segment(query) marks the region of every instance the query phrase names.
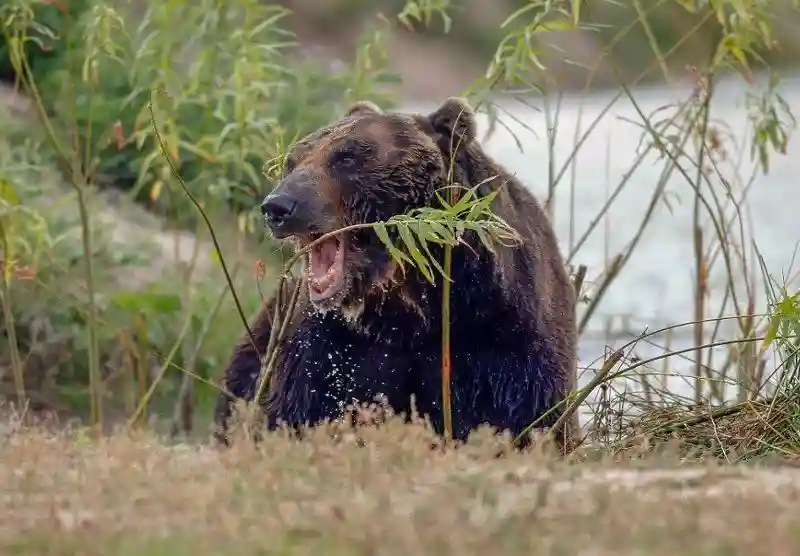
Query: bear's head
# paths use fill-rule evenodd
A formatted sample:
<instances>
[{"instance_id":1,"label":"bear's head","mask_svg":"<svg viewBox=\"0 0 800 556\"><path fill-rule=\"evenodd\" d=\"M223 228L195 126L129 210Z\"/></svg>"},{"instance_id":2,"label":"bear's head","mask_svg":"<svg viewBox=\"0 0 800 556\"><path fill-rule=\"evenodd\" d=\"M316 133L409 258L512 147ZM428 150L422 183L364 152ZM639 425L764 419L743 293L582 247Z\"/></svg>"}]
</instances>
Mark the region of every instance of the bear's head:
<instances>
[{"instance_id":1,"label":"bear's head","mask_svg":"<svg viewBox=\"0 0 800 556\"><path fill-rule=\"evenodd\" d=\"M358 102L350 108L342 119L325 127L297 142L286 156L283 177L260 206L270 232L278 239L294 237L301 247L329 232L352 225L373 223L429 204L435 197L435 192L447 184L451 150L462 149L474 140L476 135L475 113L463 99L451 98L428 116L384 112L372 103ZM401 281L403 277L373 230L363 228L340 234L312 248L308 255L306 277L310 302L319 310L339 309L350 316L357 314L370 293L386 290L391 283Z\"/></svg>"}]
</instances>

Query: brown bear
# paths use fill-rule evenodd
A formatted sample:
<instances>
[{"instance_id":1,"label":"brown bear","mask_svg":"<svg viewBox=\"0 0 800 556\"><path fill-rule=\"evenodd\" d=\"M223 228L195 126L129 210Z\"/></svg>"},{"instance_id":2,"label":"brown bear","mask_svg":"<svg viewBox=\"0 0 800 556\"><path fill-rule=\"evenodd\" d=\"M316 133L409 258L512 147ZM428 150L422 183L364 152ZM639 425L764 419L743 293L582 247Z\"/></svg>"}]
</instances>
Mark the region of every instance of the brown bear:
<instances>
[{"instance_id":1,"label":"brown bear","mask_svg":"<svg viewBox=\"0 0 800 556\"><path fill-rule=\"evenodd\" d=\"M303 246L326 233L352 224L377 222L438 201L435 193L452 182L477 189L479 196L500 189L491 207L523 238L520 244L487 249L473 231L452 252L451 337L453 432L456 439L465 440L471 431L484 423L517 436L566 395L576 360L575 295L550 222L533 194L485 152L476 139L476 116L463 99L451 98L428 116L386 112L367 102L357 102L344 117L298 142L286 156L284 176L260 206L267 225L276 238L293 238ZM301 294L282 346L264 404L268 429L284 424L294 429L341 417L348 406L381 398L397 413L410 415L412 407L442 434L441 343L442 332L441 275L434 285L408 263L402 271L371 228L363 228L331 238L308 253ZM248 334L236 347L223 378L223 387L235 397L253 400L261 361L271 332L274 299L266 305L254 323L255 347ZM215 411L216 437L224 442L234 399L221 393ZM539 423L551 427L562 411L560 406ZM431 252L441 261L443 249L431 244Z\"/></svg>"}]
</instances>

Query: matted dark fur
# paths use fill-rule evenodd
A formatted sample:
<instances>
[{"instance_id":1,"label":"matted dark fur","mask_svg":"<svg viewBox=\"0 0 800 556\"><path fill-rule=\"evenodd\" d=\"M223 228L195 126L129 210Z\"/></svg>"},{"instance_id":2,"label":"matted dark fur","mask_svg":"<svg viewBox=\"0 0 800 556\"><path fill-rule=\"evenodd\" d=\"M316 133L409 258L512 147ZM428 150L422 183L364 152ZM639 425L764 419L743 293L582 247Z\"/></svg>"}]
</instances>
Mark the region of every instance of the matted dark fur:
<instances>
[{"instance_id":1,"label":"matted dark fur","mask_svg":"<svg viewBox=\"0 0 800 556\"><path fill-rule=\"evenodd\" d=\"M486 154L476 138L475 114L465 101L453 97L428 116L383 112L370 103L357 103L340 119L299 142L288 155L284 177L261 206L275 237L294 237L303 245L324 233L350 224L374 222L436 201L433 192L446 184L453 144L453 180L469 187L498 175L481 188L480 194L500 188L492 209L515 229L524 241L516 247L497 246L492 255L472 232L466 235L468 245L453 249L451 297L454 435L463 441L475 427L485 423L516 435L564 397L576 358L575 296L550 223L536 199L518 180ZM351 232L314 261L341 255L325 279L304 286L274 372L266 405L268 428L284 423L296 427L341 417L347 404L371 402L381 394L395 412L409 414L412 395L416 410L442 433L441 388L441 277L434 286L408 265L403 275L371 229ZM253 400L260 367L259 356L246 335L235 349L223 378L223 386L236 397ZM264 352L271 332L274 299L265 306L253 325L258 351ZM222 393L215 412L218 439L224 440L233 400ZM562 412L556 410L540 424L550 427ZM441 249L431 250L441 261Z\"/></svg>"}]
</instances>

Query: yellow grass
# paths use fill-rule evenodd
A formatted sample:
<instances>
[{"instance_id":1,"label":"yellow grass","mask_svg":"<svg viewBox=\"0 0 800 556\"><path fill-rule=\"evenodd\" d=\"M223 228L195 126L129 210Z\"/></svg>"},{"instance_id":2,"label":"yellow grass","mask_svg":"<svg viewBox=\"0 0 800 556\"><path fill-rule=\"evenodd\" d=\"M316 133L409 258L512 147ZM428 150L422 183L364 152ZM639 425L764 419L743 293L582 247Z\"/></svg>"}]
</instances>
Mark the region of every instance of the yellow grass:
<instances>
[{"instance_id":1,"label":"yellow grass","mask_svg":"<svg viewBox=\"0 0 800 556\"><path fill-rule=\"evenodd\" d=\"M119 434L97 440L80 431L49 432L41 428L20 428L11 423L0 428L0 554L131 556L208 554L355 555L599 555L634 554L661 555L796 554L800 541L800 470L709 465L678 466L674 457L662 455L619 462L605 461L566 463L536 452L497 457L499 441L484 433L460 450L431 450L432 437L419 426L388 425L380 429L353 430L321 431L302 443L271 435L257 450L240 441L227 451L204 446L167 446L149 433Z\"/></svg>"}]
</instances>

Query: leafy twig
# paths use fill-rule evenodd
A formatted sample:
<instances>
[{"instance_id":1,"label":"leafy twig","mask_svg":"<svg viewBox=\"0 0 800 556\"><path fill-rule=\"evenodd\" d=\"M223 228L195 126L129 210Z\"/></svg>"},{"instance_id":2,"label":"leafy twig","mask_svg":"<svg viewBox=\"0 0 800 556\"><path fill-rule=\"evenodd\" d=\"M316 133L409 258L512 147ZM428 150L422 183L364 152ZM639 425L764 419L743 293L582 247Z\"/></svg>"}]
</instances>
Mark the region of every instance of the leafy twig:
<instances>
[{"instance_id":1,"label":"leafy twig","mask_svg":"<svg viewBox=\"0 0 800 556\"><path fill-rule=\"evenodd\" d=\"M252 343L253 347L257 349L255 337L250 327L241 305L219 243L215 233L214 228L201 205L186 185L176 168L169 155L161 134L157 125L153 109L153 93L151 90L150 99L147 106L150 113L151 124L163 155L171 169L173 175L185 193L190 199L201 215L209 231L213 243L218 256L235 304L240 317ZM162 93L168 96L167 91L161 90Z\"/></svg>"}]
</instances>

